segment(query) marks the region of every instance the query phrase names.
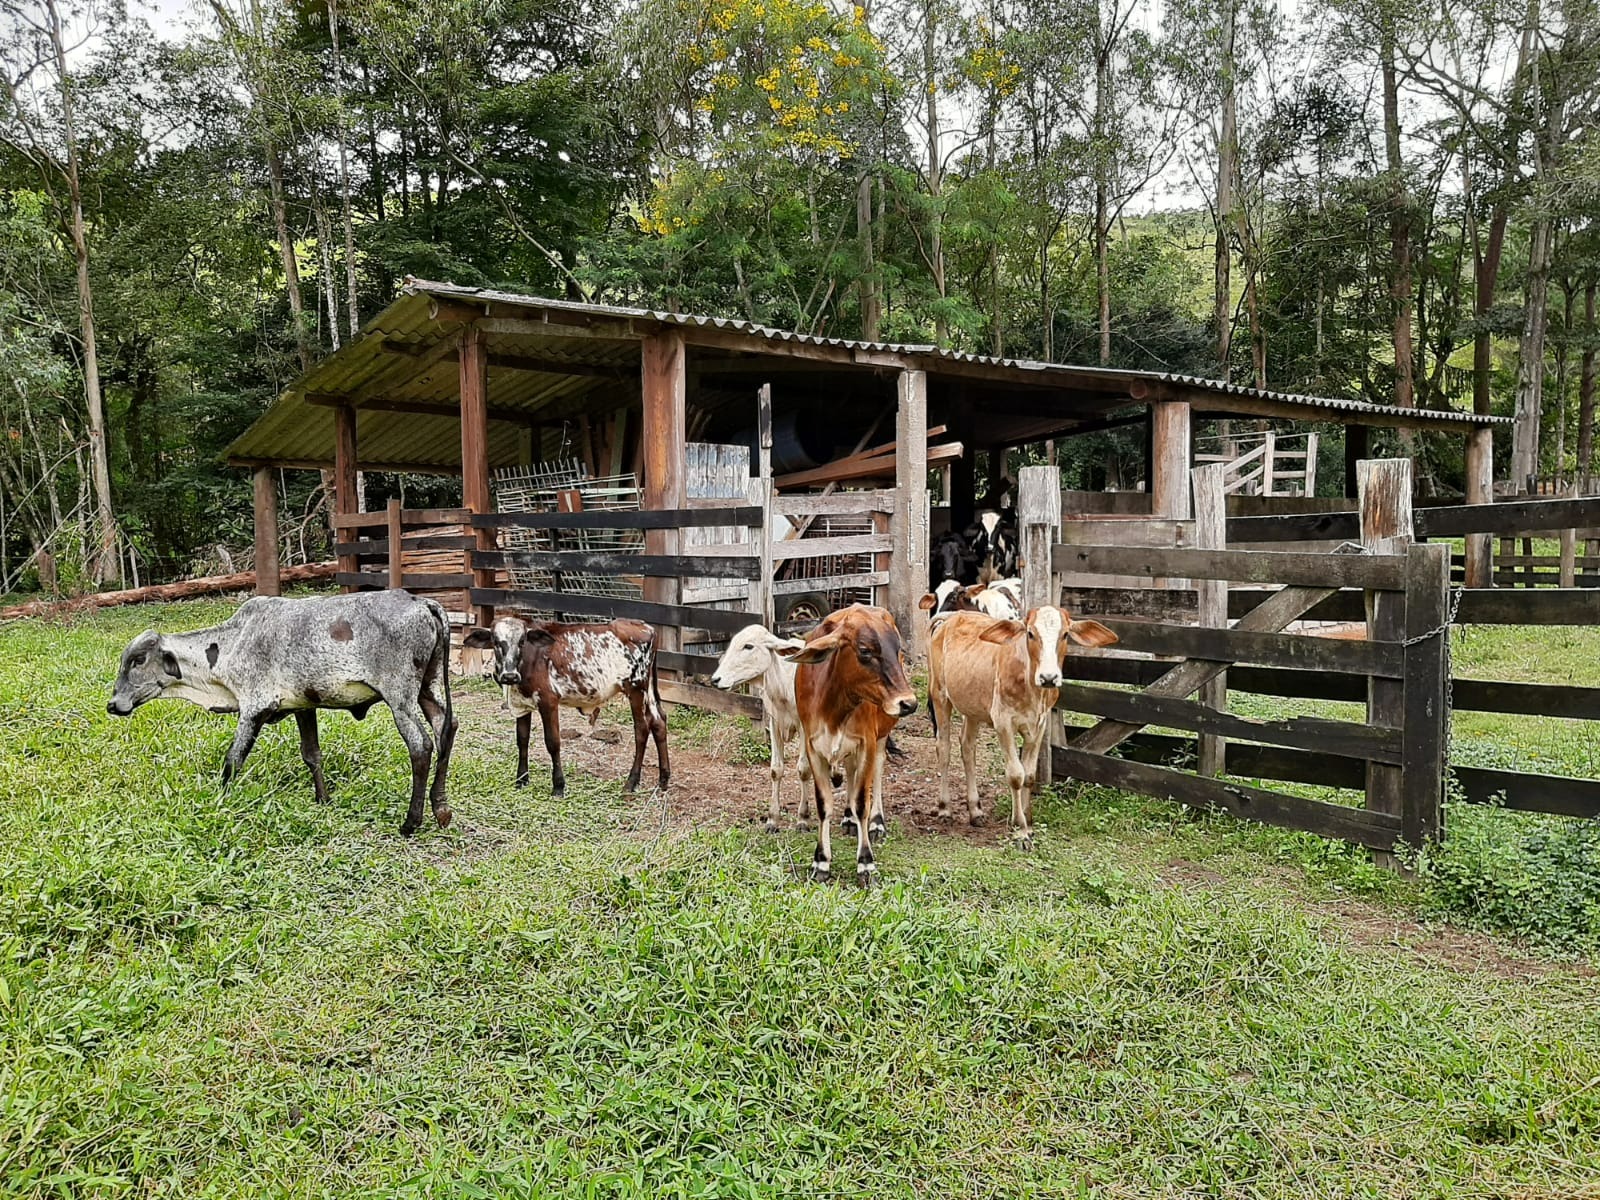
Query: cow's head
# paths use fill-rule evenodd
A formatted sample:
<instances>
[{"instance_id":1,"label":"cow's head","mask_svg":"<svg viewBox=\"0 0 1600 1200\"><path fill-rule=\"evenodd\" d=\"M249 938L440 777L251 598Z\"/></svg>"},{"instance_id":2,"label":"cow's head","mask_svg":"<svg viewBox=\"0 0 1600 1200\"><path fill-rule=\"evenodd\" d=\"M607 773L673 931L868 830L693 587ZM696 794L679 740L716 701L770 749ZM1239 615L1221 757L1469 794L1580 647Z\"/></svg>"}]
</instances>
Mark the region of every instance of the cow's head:
<instances>
[{"instance_id":1,"label":"cow's head","mask_svg":"<svg viewBox=\"0 0 1600 1200\"><path fill-rule=\"evenodd\" d=\"M950 532L940 536L931 548L931 568L933 578L941 584L946 581L959 580L967 576L973 562L966 542L958 533Z\"/></svg>"},{"instance_id":2,"label":"cow's head","mask_svg":"<svg viewBox=\"0 0 1600 1200\"><path fill-rule=\"evenodd\" d=\"M919 602L919 608L929 613L930 622L959 611L978 611L978 607L973 598L983 589L978 586L963 586L957 579L945 579L931 592L924 595Z\"/></svg>"},{"instance_id":3,"label":"cow's head","mask_svg":"<svg viewBox=\"0 0 1600 1200\"><path fill-rule=\"evenodd\" d=\"M801 665L814 665L833 660L834 678L855 702L871 704L893 718L909 716L918 705L901 658L901 640L891 614L882 608L857 604L831 614L810 634L799 648L781 648L778 653Z\"/></svg>"},{"instance_id":4,"label":"cow's head","mask_svg":"<svg viewBox=\"0 0 1600 1200\"><path fill-rule=\"evenodd\" d=\"M182 679L182 673L176 657L156 631L149 630L136 637L123 652L118 673L107 709L111 715L128 716L137 707L160 696L166 688Z\"/></svg>"},{"instance_id":5,"label":"cow's head","mask_svg":"<svg viewBox=\"0 0 1600 1200\"><path fill-rule=\"evenodd\" d=\"M478 649L494 649L492 676L498 684L518 687L522 681L522 668L525 649L553 641L553 637L541 622L513 616L498 618L491 629L475 628L464 637L463 646Z\"/></svg>"},{"instance_id":6,"label":"cow's head","mask_svg":"<svg viewBox=\"0 0 1600 1200\"><path fill-rule=\"evenodd\" d=\"M712 683L717 687L727 689L760 678L771 665L774 652L787 648L798 651L805 644L798 639L781 638L760 624L752 624L739 631L731 640L729 646L722 656L712 677Z\"/></svg>"},{"instance_id":7,"label":"cow's head","mask_svg":"<svg viewBox=\"0 0 1600 1200\"><path fill-rule=\"evenodd\" d=\"M1043 606L1029 611L1024 621L997 621L980 635L982 640L994 643L1003 643L1025 636L1032 680L1036 686L1047 688L1059 687L1062 681L1062 669L1069 649L1068 642L1095 647L1110 645L1120 640L1110 629L1093 620L1074 621L1065 610L1052 606Z\"/></svg>"}]
</instances>

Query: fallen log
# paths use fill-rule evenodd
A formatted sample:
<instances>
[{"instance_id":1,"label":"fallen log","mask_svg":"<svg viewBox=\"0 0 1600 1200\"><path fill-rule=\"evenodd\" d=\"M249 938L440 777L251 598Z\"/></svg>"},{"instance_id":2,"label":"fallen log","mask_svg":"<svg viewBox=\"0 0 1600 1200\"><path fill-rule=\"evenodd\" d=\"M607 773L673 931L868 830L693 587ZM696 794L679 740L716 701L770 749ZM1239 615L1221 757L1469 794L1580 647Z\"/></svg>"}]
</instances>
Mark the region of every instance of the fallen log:
<instances>
[{"instance_id":1,"label":"fallen log","mask_svg":"<svg viewBox=\"0 0 1600 1200\"><path fill-rule=\"evenodd\" d=\"M130 604L174 601L210 595L255 589L256 577L254 570L157 585L91 594L73 598L37 600L0 610L0 622L29 618L62 616L84 611ZM283 568L279 574L283 584L333 578L338 564L330 562Z\"/></svg>"}]
</instances>

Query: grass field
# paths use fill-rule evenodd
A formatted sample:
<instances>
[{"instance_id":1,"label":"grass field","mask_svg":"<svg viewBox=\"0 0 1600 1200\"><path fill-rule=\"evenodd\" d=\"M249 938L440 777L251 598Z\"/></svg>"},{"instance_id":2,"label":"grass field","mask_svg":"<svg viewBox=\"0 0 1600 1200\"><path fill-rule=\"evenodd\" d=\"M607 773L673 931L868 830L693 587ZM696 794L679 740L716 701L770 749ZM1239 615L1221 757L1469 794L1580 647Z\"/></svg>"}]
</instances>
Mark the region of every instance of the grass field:
<instances>
[{"instance_id":1,"label":"grass field","mask_svg":"<svg viewBox=\"0 0 1600 1200\"><path fill-rule=\"evenodd\" d=\"M618 798L616 781L574 772L566 799L512 789L509 734L480 681L461 685L470 710L451 781L457 824L400 839L404 754L383 708L362 723L325 715L323 741L333 803L314 804L289 725L270 728L234 789L216 784L233 721L174 703L113 720L103 709L121 645L146 625L188 629L225 616L228 606L204 603L106 613L68 626L18 625L0 639L0 1196L774 1196L779 1195L1381 1197L1600 1196L1600 993L1580 879L1560 955L1429 915L1491 920L1438 881L1404 883L1374 871L1360 854L1313 839L1071 784L1042 799L1036 855L892 823L878 891L797 883L785 865L810 858L807 834L766 837L750 822L665 823L661 797ZM1460 819L1464 861L1529 880L1526 903L1586 866L1528 868L1541 838L1574 846L1575 828L1483 809ZM1501 631L1467 638L1457 661L1593 683L1600 638ZM1578 773L1598 766L1589 729L1506 718L1464 731L1458 753L1549 753ZM681 790L695 753L757 758L749 733L684 715L674 720Z\"/></svg>"}]
</instances>

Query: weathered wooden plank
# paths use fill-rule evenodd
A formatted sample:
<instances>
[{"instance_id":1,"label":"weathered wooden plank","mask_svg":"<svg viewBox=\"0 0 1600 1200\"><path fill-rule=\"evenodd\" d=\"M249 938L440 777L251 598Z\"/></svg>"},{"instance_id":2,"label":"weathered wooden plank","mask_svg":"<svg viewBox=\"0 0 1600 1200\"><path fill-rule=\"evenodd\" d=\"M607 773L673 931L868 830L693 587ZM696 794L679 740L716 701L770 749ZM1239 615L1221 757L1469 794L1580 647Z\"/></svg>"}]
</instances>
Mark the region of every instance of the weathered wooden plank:
<instances>
[{"instance_id":1,"label":"weathered wooden plank","mask_svg":"<svg viewBox=\"0 0 1600 1200\"><path fill-rule=\"evenodd\" d=\"M547 513L490 513L473 516L472 523L475 527L497 528L510 526L541 529L617 529L660 530L731 525L755 526L766 518L759 507L745 506L715 510L668 509L619 512Z\"/></svg>"},{"instance_id":2,"label":"weathered wooden plank","mask_svg":"<svg viewBox=\"0 0 1600 1200\"><path fill-rule=\"evenodd\" d=\"M899 625L909 660L920 660L926 653L927 625L916 606L928 579L927 479L929 466L927 374L921 370L904 370L897 377L897 392L895 461L895 503L890 554L889 607Z\"/></svg>"},{"instance_id":3,"label":"weathered wooden plank","mask_svg":"<svg viewBox=\"0 0 1600 1200\"><path fill-rule=\"evenodd\" d=\"M1410 459L1364 460L1357 464L1358 499L1362 545L1372 554L1393 554L1410 543L1413 527ZM1370 812L1398 818L1402 812L1404 793L1402 772L1393 766L1368 761L1365 806ZM1371 589L1366 596L1368 637L1389 641L1403 640L1405 633L1405 596ZM1403 685L1389 678L1370 677L1368 683L1367 721L1379 725L1402 725L1405 719ZM1375 863L1393 869L1399 864L1390 853L1381 850L1374 855Z\"/></svg>"},{"instance_id":4,"label":"weathered wooden plank","mask_svg":"<svg viewBox=\"0 0 1600 1200\"><path fill-rule=\"evenodd\" d=\"M659 667L694 675L709 675L714 672L719 661L719 656L680 652L658 651L656 656Z\"/></svg>"},{"instance_id":5,"label":"weathered wooden plank","mask_svg":"<svg viewBox=\"0 0 1600 1200\"><path fill-rule=\"evenodd\" d=\"M1600 818L1600 781L1545 775L1488 768L1454 767L1451 772L1459 784L1461 797L1469 802L1495 804L1510 809L1583 818Z\"/></svg>"},{"instance_id":6,"label":"weathered wooden plank","mask_svg":"<svg viewBox=\"0 0 1600 1200\"><path fill-rule=\"evenodd\" d=\"M1356 540L1359 536L1359 518L1357 513L1340 511L1313 513L1230 517L1227 522L1227 539L1229 543L1266 543L1270 542Z\"/></svg>"},{"instance_id":7,"label":"weathered wooden plank","mask_svg":"<svg viewBox=\"0 0 1600 1200\"><path fill-rule=\"evenodd\" d=\"M402 575L402 586L408 590L419 591L461 590L471 587L474 577L471 573L461 573L417 574L407 573Z\"/></svg>"},{"instance_id":8,"label":"weathered wooden plank","mask_svg":"<svg viewBox=\"0 0 1600 1200\"><path fill-rule=\"evenodd\" d=\"M763 716L762 702L756 697L729 692L716 688L663 678L657 681L661 698L666 703L682 704L728 715L745 717L753 721L760 721Z\"/></svg>"},{"instance_id":9,"label":"weathered wooden plank","mask_svg":"<svg viewBox=\"0 0 1600 1200\"><path fill-rule=\"evenodd\" d=\"M893 512L896 492L892 489L840 491L828 494L794 493L774 496L773 509L775 513L785 516L855 515L876 512Z\"/></svg>"},{"instance_id":10,"label":"weathered wooden plank","mask_svg":"<svg viewBox=\"0 0 1600 1200\"><path fill-rule=\"evenodd\" d=\"M256 467L253 474L254 557L256 578L255 595L276 596L281 594L281 578L278 511L278 471L272 467ZM336 549L336 555L345 556L346 552Z\"/></svg>"},{"instance_id":11,"label":"weathered wooden plank","mask_svg":"<svg viewBox=\"0 0 1600 1200\"><path fill-rule=\"evenodd\" d=\"M774 582L773 591L775 595L789 595L834 589L851 589L884 586L889 582L889 571L883 570L845 575L811 577Z\"/></svg>"},{"instance_id":12,"label":"weathered wooden plank","mask_svg":"<svg viewBox=\"0 0 1600 1200\"><path fill-rule=\"evenodd\" d=\"M1449 741L1450 712L1446 700L1448 636L1448 549L1441 545L1414 545L1409 549L1405 609L1406 638L1403 687L1404 756L1402 764L1402 829L1408 845L1419 847L1440 837L1444 783Z\"/></svg>"},{"instance_id":13,"label":"weathered wooden plank","mask_svg":"<svg viewBox=\"0 0 1600 1200\"><path fill-rule=\"evenodd\" d=\"M896 539L876 534L852 535L802 539L773 543L772 557L779 561L840 555L866 554L893 550Z\"/></svg>"},{"instance_id":14,"label":"weathered wooden plank","mask_svg":"<svg viewBox=\"0 0 1600 1200\"><path fill-rule=\"evenodd\" d=\"M1196 592L1192 589L1085 587L1070 586L1062 589L1058 603L1075 617L1093 617L1097 619L1118 615L1132 618L1187 623L1196 619L1198 610Z\"/></svg>"},{"instance_id":15,"label":"weathered wooden plank","mask_svg":"<svg viewBox=\"0 0 1600 1200\"><path fill-rule=\"evenodd\" d=\"M469 535L431 535L427 536L405 535L401 542L403 550L471 550L475 544L475 539ZM388 556L392 543L387 537L363 539L337 543L334 550L339 554L351 554L363 557Z\"/></svg>"},{"instance_id":16,"label":"weathered wooden plank","mask_svg":"<svg viewBox=\"0 0 1600 1200\"><path fill-rule=\"evenodd\" d=\"M1119 635L1120 648L1174 657L1197 658L1221 662L1322 670L1341 673L1399 678L1403 672L1403 655L1399 643L1323 638L1305 634L1255 633L1105 617L1099 619Z\"/></svg>"},{"instance_id":17,"label":"weathered wooden plank","mask_svg":"<svg viewBox=\"0 0 1600 1200\"><path fill-rule=\"evenodd\" d=\"M388 588L387 572L337 571L334 576L337 585L346 588L368 588L383 590Z\"/></svg>"},{"instance_id":18,"label":"weathered wooden plank","mask_svg":"<svg viewBox=\"0 0 1600 1200\"><path fill-rule=\"evenodd\" d=\"M488 448L488 384L487 345L480 331L469 324L460 334L458 366L463 507L476 514L493 512L494 504L490 483ZM496 543L493 529L475 526L476 549L484 551L494 550ZM475 581L478 587L489 588L494 582L492 571L478 570ZM480 625L492 625L493 610L485 606L475 615Z\"/></svg>"},{"instance_id":19,"label":"weathered wooden plank","mask_svg":"<svg viewBox=\"0 0 1600 1200\"><path fill-rule=\"evenodd\" d=\"M1226 478L1229 468L1224 462L1191 470L1195 544L1202 549L1223 549L1226 544ZM1222 581L1199 580L1195 586L1198 604L1197 620L1200 625L1219 630L1227 627L1227 584ZM1226 741L1215 733L1203 733L1200 739L1199 770L1203 776L1216 777L1225 773ZM1214 710L1225 711L1227 707L1227 675L1224 671L1208 682L1199 691L1202 703Z\"/></svg>"},{"instance_id":20,"label":"weathered wooden plank","mask_svg":"<svg viewBox=\"0 0 1600 1200\"><path fill-rule=\"evenodd\" d=\"M357 419L354 410L346 404L333 409L334 420L335 450L333 478L334 488L334 511L338 514L352 514L358 511L357 464ZM357 562L348 557L338 559L338 572L348 573L357 569ZM374 514L382 521L387 519L381 514Z\"/></svg>"},{"instance_id":21,"label":"weathered wooden plank","mask_svg":"<svg viewBox=\"0 0 1600 1200\"><path fill-rule=\"evenodd\" d=\"M1221 809L1236 816L1383 850L1391 848L1400 835L1399 818L1338 805L1287 796L1242 784L1210 779L1163 767L1103 756L1069 747L1053 751L1058 775L1165 799L1204 809Z\"/></svg>"},{"instance_id":22,"label":"weathered wooden plank","mask_svg":"<svg viewBox=\"0 0 1600 1200\"><path fill-rule=\"evenodd\" d=\"M719 633L736 633L755 619L751 614L717 609L557 592L472 588L472 604L491 604L529 610L545 610L588 616L632 618L665 627L701 629Z\"/></svg>"},{"instance_id":23,"label":"weathered wooden plank","mask_svg":"<svg viewBox=\"0 0 1600 1200\"><path fill-rule=\"evenodd\" d=\"M1151 578L1178 577L1327 588L1352 587L1399 591L1404 585L1404 559L1397 555L1350 555L1257 551L1100 547L1055 546L1052 565L1057 572L1081 572Z\"/></svg>"},{"instance_id":24,"label":"weathered wooden plank","mask_svg":"<svg viewBox=\"0 0 1600 1200\"><path fill-rule=\"evenodd\" d=\"M388 537L385 539L393 549L387 555L389 586L393 588L403 587L403 528L399 498L391 498L386 509Z\"/></svg>"},{"instance_id":25,"label":"weathered wooden plank","mask_svg":"<svg viewBox=\"0 0 1600 1200\"><path fill-rule=\"evenodd\" d=\"M682 543L679 552L680 557L697 561L704 559L709 560L723 557L747 559L752 562L759 563L760 547L755 543L698 543ZM698 573L697 567L693 573Z\"/></svg>"},{"instance_id":26,"label":"weathered wooden plank","mask_svg":"<svg viewBox=\"0 0 1600 1200\"><path fill-rule=\"evenodd\" d=\"M1531 533L1593 526L1600 522L1600 496L1568 499L1530 500L1419 508L1415 515L1416 534L1420 537L1454 537L1477 533L1520 536Z\"/></svg>"},{"instance_id":27,"label":"weathered wooden plank","mask_svg":"<svg viewBox=\"0 0 1600 1200\"><path fill-rule=\"evenodd\" d=\"M1493 503L1493 428L1474 429L1467 437L1464 456L1466 501L1469 506ZM1465 541L1465 582L1468 587L1485 587L1491 585L1493 573L1492 538L1485 534L1467 534Z\"/></svg>"},{"instance_id":28,"label":"weathered wooden plank","mask_svg":"<svg viewBox=\"0 0 1600 1200\"><path fill-rule=\"evenodd\" d=\"M686 576L749 580L759 577L760 562L749 556L681 554L677 555L651 555L620 551L495 551L489 552L475 551L472 556L473 567L500 567L511 566L586 573L680 578ZM706 546L698 549L727 550L727 546Z\"/></svg>"},{"instance_id":29,"label":"weathered wooden plank","mask_svg":"<svg viewBox=\"0 0 1600 1200\"><path fill-rule=\"evenodd\" d=\"M1302 717L1279 720L1263 720L1226 713L1195 702L1151 695L1147 692L1129 692L1065 683L1061 686L1059 708L1142 725L1152 724L1270 744L1397 764L1402 761L1401 729Z\"/></svg>"},{"instance_id":30,"label":"weathered wooden plank","mask_svg":"<svg viewBox=\"0 0 1600 1200\"><path fill-rule=\"evenodd\" d=\"M1363 760L1322 753L1240 742L1230 744L1227 753L1228 774L1236 778L1298 782L1358 791L1364 787L1365 765ZM1197 755L1197 742L1193 738L1144 733L1132 736L1118 748L1117 755L1134 761L1179 767L1194 763Z\"/></svg>"},{"instance_id":31,"label":"weathered wooden plank","mask_svg":"<svg viewBox=\"0 0 1600 1200\"><path fill-rule=\"evenodd\" d=\"M1585 625L1600 624L1600 589L1564 589L1548 588L1510 592L1497 589L1468 589L1464 592L1456 618L1456 624L1549 625Z\"/></svg>"},{"instance_id":32,"label":"weathered wooden plank","mask_svg":"<svg viewBox=\"0 0 1600 1200\"><path fill-rule=\"evenodd\" d=\"M362 513L352 512L335 512L330 518L330 524L337 530L386 526L388 516L383 512L366 512Z\"/></svg>"},{"instance_id":33,"label":"weathered wooden plank","mask_svg":"<svg viewBox=\"0 0 1600 1200\"><path fill-rule=\"evenodd\" d=\"M1132 519L1120 517L1100 519L1076 519L1064 520L1059 533L1059 544L1075 546L1165 547L1188 548L1195 546L1193 521L1158 518Z\"/></svg>"},{"instance_id":34,"label":"weathered wooden plank","mask_svg":"<svg viewBox=\"0 0 1600 1200\"><path fill-rule=\"evenodd\" d=\"M1056 466L1022 466L1018 481L1018 521L1020 538L1022 597L1024 610L1030 610L1053 603L1057 579L1051 568L1050 547L1059 536L1062 523L1060 473ZM1046 735L1042 740L1036 765L1038 783L1046 786L1052 781L1053 763L1048 747L1059 740L1059 719L1051 713L1046 724Z\"/></svg>"}]
</instances>

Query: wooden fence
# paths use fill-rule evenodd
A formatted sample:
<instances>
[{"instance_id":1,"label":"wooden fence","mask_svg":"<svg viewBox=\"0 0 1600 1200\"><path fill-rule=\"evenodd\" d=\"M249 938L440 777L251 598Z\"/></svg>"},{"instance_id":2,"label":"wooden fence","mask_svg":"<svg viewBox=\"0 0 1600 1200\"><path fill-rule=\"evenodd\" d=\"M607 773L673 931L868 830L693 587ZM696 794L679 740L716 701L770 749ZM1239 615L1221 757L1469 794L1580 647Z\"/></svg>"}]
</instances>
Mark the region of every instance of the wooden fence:
<instances>
[{"instance_id":1,"label":"wooden fence","mask_svg":"<svg viewBox=\"0 0 1600 1200\"><path fill-rule=\"evenodd\" d=\"M335 514L332 522L340 541L336 542L337 568L334 580L345 590L400 588L432 596L445 607L455 625L469 621L468 589L473 585L468 555L473 544L468 509L403 509L398 500L391 500L383 512Z\"/></svg>"},{"instance_id":2,"label":"wooden fence","mask_svg":"<svg viewBox=\"0 0 1600 1200\"><path fill-rule=\"evenodd\" d=\"M1076 586L1074 579L1057 577L1057 593L1074 613L1143 619L1106 622L1125 634L1122 646L1148 651L1145 657L1071 653L1064 674L1083 685L1152 686L1171 670L1171 653L1193 653L1208 631L1169 632L1162 628L1200 620L1203 584L1179 580L1168 590ZM1590 498L1417 508L1388 528L1399 546L1424 535L1439 538L1592 525L1600 519L1600 500ZM1370 763L1325 744L1299 744L1241 733L1231 724L1221 765L1229 776L1370 791ZM1450 589L1447 612L1453 626L1583 626L1600 623L1600 593L1578 586L1535 590L1469 589ZM1582 818L1600 817L1600 781L1515 770L1450 766L1456 795L1466 801ZM1454 711L1600 720L1600 688L1455 676L1447 693ZM1373 681L1381 677L1334 669L1319 657L1301 663L1284 656L1227 669L1226 692L1373 705ZM1227 518L1222 525L1226 542L1372 541L1380 513L1362 511ZM1121 753L1143 767L1202 762L1209 732L1152 717L1151 722L1195 731L1196 737L1134 732L1123 741ZM1126 546L1144 525L1167 546L1196 546L1202 512L1197 496L1196 522L1069 522L1073 542L1091 541L1099 528ZM1371 592L1351 585L1328 590L1300 616L1303 622L1338 622L1374 633ZM1225 617L1242 629L1288 589L1252 586L1227 589ZM1229 570L1249 582L1264 582L1261 562L1286 563L1278 581L1305 586L1308 554L1239 559L1229 550ZM1191 557L1141 549L1149 564L1143 568L1202 581L1212 577ZM1381 642L1345 642L1368 651L1324 651L1352 664ZM1083 563L1125 566L1126 549L1118 556L1095 551ZM1079 562L1071 557L1087 547L1074 544L1058 547L1058 562ZM1071 770L1074 764L1058 753L1055 764ZM1446 546L1425 547L1442 555Z\"/></svg>"}]
</instances>

